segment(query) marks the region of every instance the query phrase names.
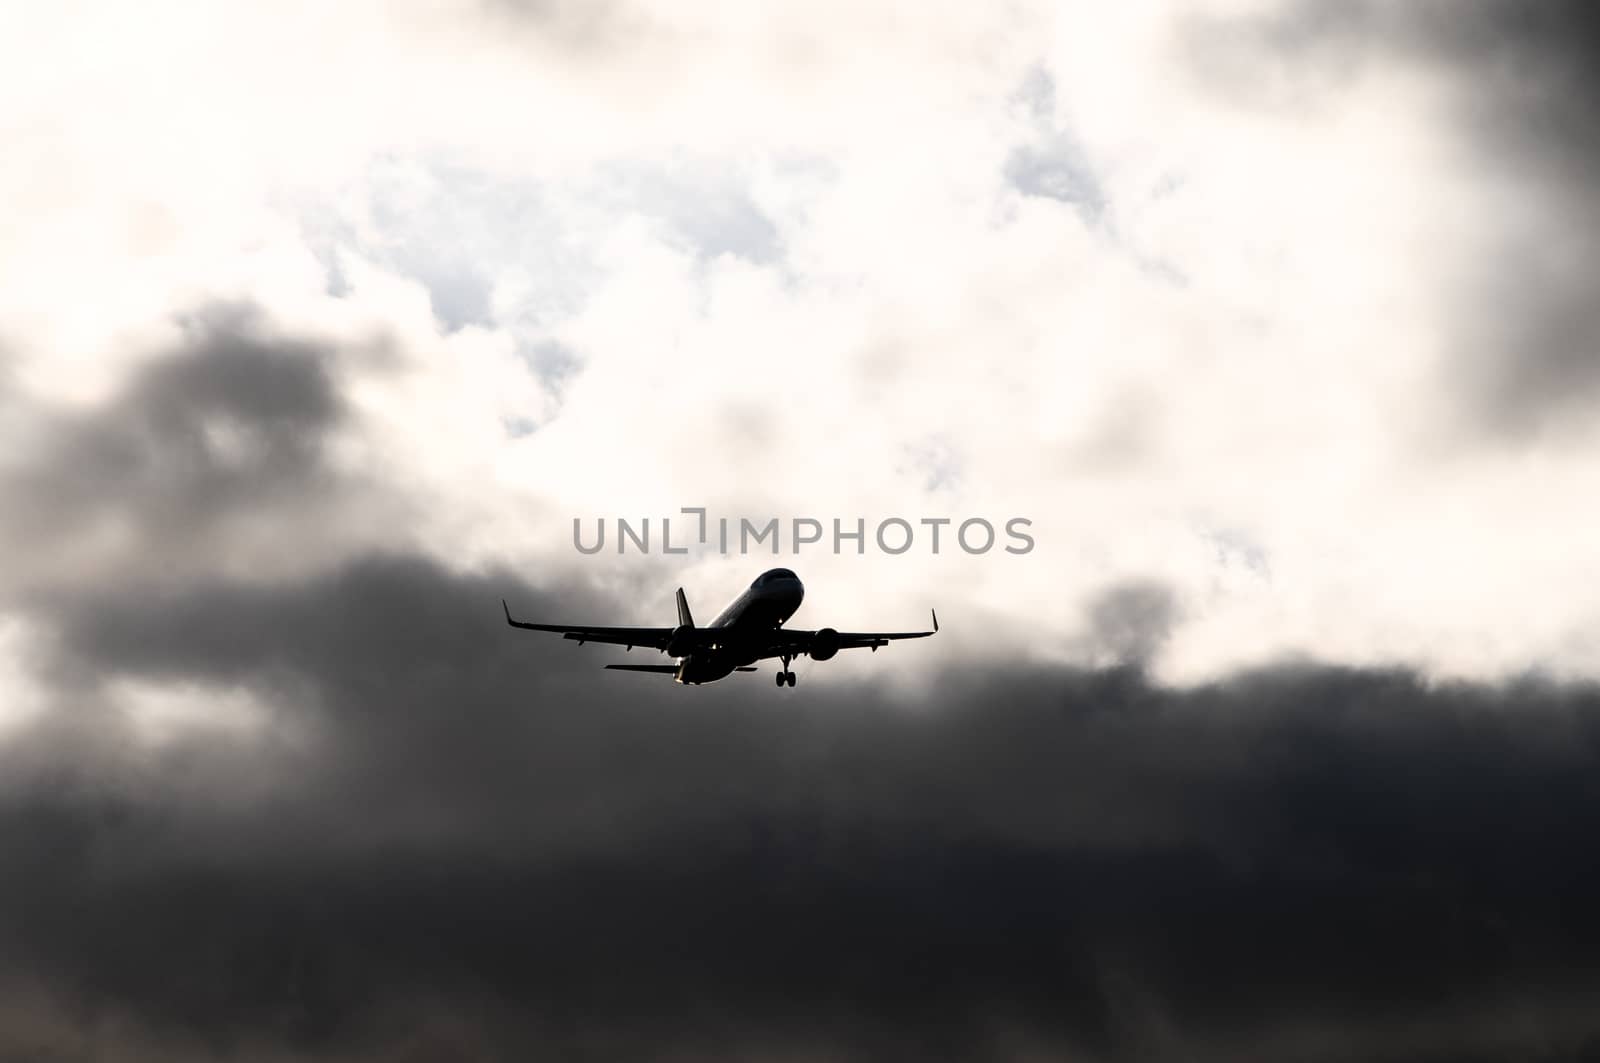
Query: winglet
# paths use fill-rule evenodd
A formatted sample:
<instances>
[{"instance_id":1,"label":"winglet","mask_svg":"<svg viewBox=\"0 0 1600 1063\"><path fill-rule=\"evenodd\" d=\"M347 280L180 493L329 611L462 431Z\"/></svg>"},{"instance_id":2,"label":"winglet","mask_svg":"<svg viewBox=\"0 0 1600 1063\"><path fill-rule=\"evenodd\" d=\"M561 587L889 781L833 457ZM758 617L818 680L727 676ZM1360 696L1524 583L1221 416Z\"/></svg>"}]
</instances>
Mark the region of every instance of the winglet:
<instances>
[{"instance_id":1,"label":"winglet","mask_svg":"<svg viewBox=\"0 0 1600 1063\"><path fill-rule=\"evenodd\" d=\"M676 600L679 626L694 628L694 624L684 590L681 586L676 593Z\"/></svg>"},{"instance_id":2,"label":"winglet","mask_svg":"<svg viewBox=\"0 0 1600 1063\"><path fill-rule=\"evenodd\" d=\"M930 613L932 617L934 633L937 633L939 629L936 612L930 608Z\"/></svg>"},{"instance_id":3,"label":"winglet","mask_svg":"<svg viewBox=\"0 0 1600 1063\"><path fill-rule=\"evenodd\" d=\"M506 619L508 624L512 624L516 623L512 619L506 600L502 597L502 604Z\"/></svg>"}]
</instances>

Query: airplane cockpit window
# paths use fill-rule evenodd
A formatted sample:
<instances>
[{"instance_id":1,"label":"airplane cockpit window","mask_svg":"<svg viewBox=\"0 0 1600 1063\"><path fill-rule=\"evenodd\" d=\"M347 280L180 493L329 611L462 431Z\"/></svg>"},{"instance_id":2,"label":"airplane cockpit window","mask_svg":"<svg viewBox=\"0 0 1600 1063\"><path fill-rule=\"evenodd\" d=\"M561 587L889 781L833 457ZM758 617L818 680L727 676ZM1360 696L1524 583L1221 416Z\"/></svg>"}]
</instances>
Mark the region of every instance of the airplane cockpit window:
<instances>
[{"instance_id":1,"label":"airplane cockpit window","mask_svg":"<svg viewBox=\"0 0 1600 1063\"><path fill-rule=\"evenodd\" d=\"M771 582L786 579L795 579L797 578L791 570L780 568L768 571L757 578L754 585L759 587Z\"/></svg>"}]
</instances>

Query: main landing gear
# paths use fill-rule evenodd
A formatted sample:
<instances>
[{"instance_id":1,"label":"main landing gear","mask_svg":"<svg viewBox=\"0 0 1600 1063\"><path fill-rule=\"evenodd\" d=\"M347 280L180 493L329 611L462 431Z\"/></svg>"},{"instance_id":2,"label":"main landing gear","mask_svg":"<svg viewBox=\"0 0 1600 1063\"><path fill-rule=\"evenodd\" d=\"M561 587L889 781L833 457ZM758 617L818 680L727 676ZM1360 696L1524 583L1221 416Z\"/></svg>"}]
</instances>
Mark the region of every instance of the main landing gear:
<instances>
[{"instance_id":1,"label":"main landing gear","mask_svg":"<svg viewBox=\"0 0 1600 1063\"><path fill-rule=\"evenodd\" d=\"M791 658L787 656L782 657L783 670L776 674L775 679L777 686L782 687L786 685L792 688L795 684L796 680L796 674L788 669L789 662Z\"/></svg>"}]
</instances>

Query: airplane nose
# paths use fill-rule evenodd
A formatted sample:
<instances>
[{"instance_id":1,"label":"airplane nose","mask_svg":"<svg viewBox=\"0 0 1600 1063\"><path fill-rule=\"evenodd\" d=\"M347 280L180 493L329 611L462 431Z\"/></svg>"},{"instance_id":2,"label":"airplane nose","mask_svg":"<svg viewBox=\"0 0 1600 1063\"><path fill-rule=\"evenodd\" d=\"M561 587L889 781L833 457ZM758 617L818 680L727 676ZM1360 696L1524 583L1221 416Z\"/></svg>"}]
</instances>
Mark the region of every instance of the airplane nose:
<instances>
[{"instance_id":1,"label":"airplane nose","mask_svg":"<svg viewBox=\"0 0 1600 1063\"><path fill-rule=\"evenodd\" d=\"M803 585L799 579L794 579L785 587L785 591L791 602L790 612L798 608L804 597L804 590Z\"/></svg>"}]
</instances>

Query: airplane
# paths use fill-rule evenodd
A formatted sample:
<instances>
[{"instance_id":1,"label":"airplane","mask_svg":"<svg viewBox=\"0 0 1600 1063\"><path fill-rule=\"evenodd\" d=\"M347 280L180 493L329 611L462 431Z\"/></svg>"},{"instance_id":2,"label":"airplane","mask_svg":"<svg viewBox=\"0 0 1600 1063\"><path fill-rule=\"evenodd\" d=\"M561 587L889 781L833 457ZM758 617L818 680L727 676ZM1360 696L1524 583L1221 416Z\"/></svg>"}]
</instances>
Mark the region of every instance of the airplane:
<instances>
[{"instance_id":1,"label":"airplane","mask_svg":"<svg viewBox=\"0 0 1600 1063\"><path fill-rule=\"evenodd\" d=\"M605 665L611 670L671 675L678 684L701 685L719 680L735 672L753 672L755 661L779 657L783 666L776 676L776 685L795 687L796 675L788 668L791 660L804 654L819 662L832 658L840 649L877 648L894 640L928 637L938 631L937 615L931 611L933 630L909 632L842 632L826 627L812 631L790 630L782 626L800 607L805 588L792 570L777 567L763 573L707 627L695 627L683 588L676 591L677 627L593 627L529 623L513 619L505 600L501 599L507 623L514 628L559 633L571 641L652 647L677 659L673 665Z\"/></svg>"}]
</instances>

